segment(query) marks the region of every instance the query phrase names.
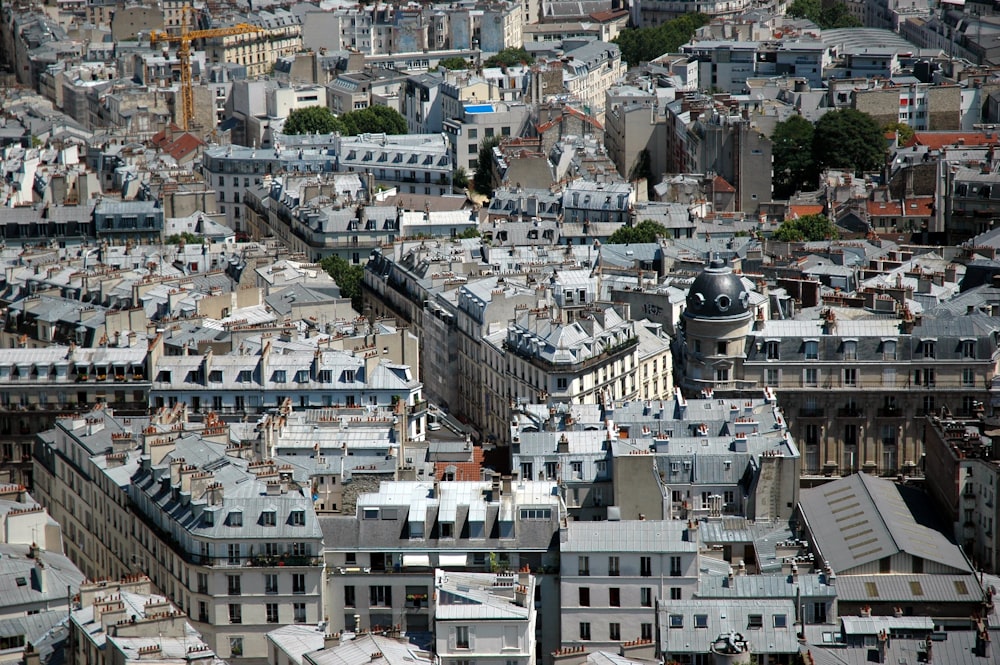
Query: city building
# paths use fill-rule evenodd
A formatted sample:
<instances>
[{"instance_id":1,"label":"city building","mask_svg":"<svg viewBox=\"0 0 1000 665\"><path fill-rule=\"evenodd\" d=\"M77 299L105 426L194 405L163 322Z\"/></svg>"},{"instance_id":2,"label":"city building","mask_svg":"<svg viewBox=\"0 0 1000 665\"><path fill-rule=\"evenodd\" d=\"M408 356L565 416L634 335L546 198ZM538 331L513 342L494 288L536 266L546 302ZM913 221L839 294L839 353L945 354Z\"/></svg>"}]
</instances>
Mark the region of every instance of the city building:
<instances>
[{"instance_id":1,"label":"city building","mask_svg":"<svg viewBox=\"0 0 1000 665\"><path fill-rule=\"evenodd\" d=\"M535 579L529 572L519 571L515 578L508 574L458 572L436 569L434 619L435 651L442 664L453 665L474 655L477 662L511 665L534 665L536 661L536 626L539 612L536 608Z\"/></svg>"},{"instance_id":2,"label":"city building","mask_svg":"<svg viewBox=\"0 0 1000 665\"><path fill-rule=\"evenodd\" d=\"M672 604L693 597L698 581L699 544L696 529L688 529L685 522L670 520L611 520L595 522L569 522L561 533L560 579L562 644L570 648L615 649L624 642L653 639L657 603Z\"/></svg>"}]
</instances>

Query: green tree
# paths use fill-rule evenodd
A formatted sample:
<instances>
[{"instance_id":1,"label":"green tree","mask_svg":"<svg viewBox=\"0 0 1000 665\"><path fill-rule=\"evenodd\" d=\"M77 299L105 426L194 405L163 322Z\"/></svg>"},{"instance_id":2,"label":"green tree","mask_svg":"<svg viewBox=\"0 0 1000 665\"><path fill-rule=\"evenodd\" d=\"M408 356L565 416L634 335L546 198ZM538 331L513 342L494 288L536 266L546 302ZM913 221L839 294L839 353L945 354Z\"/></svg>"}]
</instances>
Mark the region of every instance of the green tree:
<instances>
[{"instance_id":1,"label":"green tree","mask_svg":"<svg viewBox=\"0 0 1000 665\"><path fill-rule=\"evenodd\" d=\"M355 110L344 114L339 118L344 127L344 133L351 136L365 133L408 134L408 126L405 118L396 110L386 106L374 105L363 109Z\"/></svg>"},{"instance_id":2,"label":"green tree","mask_svg":"<svg viewBox=\"0 0 1000 665\"><path fill-rule=\"evenodd\" d=\"M170 235L166 240L166 244L204 244L205 239L190 232L186 231L179 234Z\"/></svg>"},{"instance_id":3,"label":"green tree","mask_svg":"<svg viewBox=\"0 0 1000 665\"><path fill-rule=\"evenodd\" d=\"M326 134L344 131L344 124L329 109L323 106L311 106L291 111L286 119L282 130L283 134Z\"/></svg>"},{"instance_id":4,"label":"green tree","mask_svg":"<svg viewBox=\"0 0 1000 665\"><path fill-rule=\"evenodd\" d=\"M862 25L855 17L851 16L846 4L842 2L834 2L824 6L821 0L794 0L787 12L789 16L797 18L805 18L811 21L823 29L858 27Z\"/></svg>"},{"instance_id":5,"label":"green tree","mask_svg":"<svg viewBox=\"0 0 1000 665\"><path fill-rule=\"evenodd\" d=\"M471 239L480 237L480 233L476 227L469 227L461 233L457 234L456 238L463 239Z\"/></svg>"},{"instance_id":6,"label":"green tree","mask_svg":"<svg viewBox=\"0 0 1000 665\"><path fill-rule=\"evenodd\" d=\"M773 234L773 238L780 241L789 242L816 241L830 239L835 239L839 236L836 226L823 214L812 214L785 220Z\"/></svg>"},{"instance_id":7,"label":"green tree","mask_svg":"<svg viewBox=\"0 0 1000 665\"><path fill-rule=\"evenodd\" d=\"M521 64L532 64L535 58L522 47L507 47L498 53L490 57L482 63L484 67L512 67Z\"/></svg>"},{"instance_id":8,"label":"green tree","mask_svg":"<svg viewBox=\"0 0 1000 665\"><path fill-rule=\"evenodd\" d=\"M896 132L899 146L905 146L913 138L915 133L912 127L904 123L898 122L891 122L884 126L883 128L885 132Z\"/></svg>"},{"instance_id":9,"label":"green tree","mask_svg":"<svg viewBox=\"0 0 1000 665\"><path fill-rule=\"evenodd\" d=\"M608 244L625 244L648 243L656 242L659 236L667 237L668 233L667 229L662 225L650 219L647 219L634 226L624 226L616 230L608 239Z\"/></svg>"},{"instance_id":10,"label":"green tree","mask_svg":"<svg viewBox=\"0 0 1000 665\"><path fill-rule=\"evenodd\" d=\"M468 174L466 170L463 166L457 166L453 172L453 185L460 188L466 188L468 185Z\"/></svg>"},{"instance_id":11,"label":"green tree","mask_svg":"<svg viewBox=\"0 0 1000 665\"><path fill-rule=\"evenodd\" d=\"M350 298L353 308L362 314L362 295L361 286L363 278L363 266L355 265L336 255L330 255L320 260L320 266L329 273L338 286L342 297Z\"/></svg>"},{"instance_id":12,"label":"green tree","mask_svg":"<svg viewBox=\"0 0 1000 665\"><path fill-rule=\"evenodd\" d=\"M499 145L499 138L495 136L485 138L480 144L476 170L473 179L473 184L476 191L483 195L491 197L493 194L493 148Z\"/></svg>"},{"instance_id":13,"label":"green tree","mask_svg":"<svg viewBox=\"0 0 1000 665\"><path fill-rule=\"evenodd\" d=\"M692 38L696 30L708 23L709 18L702 14L687 14L655 26L640 28L626 28L612 41L619 46L623 59L631 66L636 66L643 62L647 62L667 53L675 52Z\"/></svg>"},{"instance_id":14,"label":"green tree","mask_svg":"<svg viewBox=\"0 0 1000 665\"><path fill-rule=\"evenodd\" d=\"M465 70L470 68L470 65L468 61L458 56L453 56L439 61L438 66L450 70Z\"/></svg>"},{"instance_id":15,"label":"green tree","mask_svg":"<svg viewBox=\"0 0 1000 665\"><path fill-rule=\"evenodd\" d=\"M882 167L886 150L883 128L869 115L851 108L846 108L826 113L821 117L815 126L812 145L813 157L819 170L826 168L839 168L850 169L856 173L878 169Z\"/></svg>"},{"instance_id":16,"label":"green tree","mask_svg":"<svg viewBox=\"0 0 1000 665\"><path fill-rule=\"evenodd\" d=\"M799 115L793 115L776 125L771 138L772 143L774 195L778 199L785 199L800 190L811 190L816 188L816 172L812 154L814 128L812 123Z\"/></svg>"}]
</instances>

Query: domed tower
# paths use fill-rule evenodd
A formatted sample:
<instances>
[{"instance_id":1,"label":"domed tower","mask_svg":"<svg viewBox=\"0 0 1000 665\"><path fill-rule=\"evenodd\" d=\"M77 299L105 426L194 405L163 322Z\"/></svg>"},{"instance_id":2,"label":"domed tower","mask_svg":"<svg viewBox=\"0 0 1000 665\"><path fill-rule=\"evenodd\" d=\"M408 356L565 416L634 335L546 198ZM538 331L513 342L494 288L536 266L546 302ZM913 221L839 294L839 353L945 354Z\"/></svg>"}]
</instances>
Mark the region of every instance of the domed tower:
<instances>
[{"instance_id":1,"label":"domed tower","mask_svg":"<svg viewBox=\"0 0 1000 665\"><path fill-rule=\"evenodd\" d=\"M742 367L745 356L746 339L752 328L752 316L748 293L741 279L723 259L714 259L692 283L686 299L686 308L682 315L683 329L682 343L683 352L681 385L686 392L692 393L708 388L718 391L731 391L738 388L736 381L742 378Z\"/></svg>"}]
</instances>

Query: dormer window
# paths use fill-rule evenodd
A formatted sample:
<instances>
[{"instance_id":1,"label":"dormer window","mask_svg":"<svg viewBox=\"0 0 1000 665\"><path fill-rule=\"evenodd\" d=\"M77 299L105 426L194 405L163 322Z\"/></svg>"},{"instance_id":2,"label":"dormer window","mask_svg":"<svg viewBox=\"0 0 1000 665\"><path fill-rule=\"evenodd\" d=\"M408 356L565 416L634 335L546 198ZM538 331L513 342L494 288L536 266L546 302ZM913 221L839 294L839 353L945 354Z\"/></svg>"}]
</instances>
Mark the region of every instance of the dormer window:
<instances>
[{"instance_id":1,"label":"dormer window","mask_svg":"<svg viewBox=\"0 0 1000 665\"><path fill-rule=\"evenodd\" d=\"M767 360L780 360L779 351L780 343L773 340L766 342L766 356Z\"/></svg>"},{"instance_id":2,"label":"dormer window","mask_svg":"<svg viewBox=\"0 0 1000 665\"><path fill-rule=\"evenodd\" d=\"M230 511L227 517L226 525L230 527L243 527L243 513L240 511Z\"/></svg>"},{"instance_id":3,"label":"dormer window","mask_svg":"<svg viewBox=\"0 0 1000 665\"><path fill-rule=\"evenodd\" d=\"M275 511L263 511L261 514L261 525L271 527L276 526L276 515Z\"/></svg>"},{"instance_id":4,"label":"dormer window","mask_svg":"<svg viewBox=\"0 0 1000 665\"><path fill-rule=\"evenodd\" d=\"M305 526L305 512L301 510L295 510L291 511L289 521L292 526Z\"/></svg>"}]
</instances>

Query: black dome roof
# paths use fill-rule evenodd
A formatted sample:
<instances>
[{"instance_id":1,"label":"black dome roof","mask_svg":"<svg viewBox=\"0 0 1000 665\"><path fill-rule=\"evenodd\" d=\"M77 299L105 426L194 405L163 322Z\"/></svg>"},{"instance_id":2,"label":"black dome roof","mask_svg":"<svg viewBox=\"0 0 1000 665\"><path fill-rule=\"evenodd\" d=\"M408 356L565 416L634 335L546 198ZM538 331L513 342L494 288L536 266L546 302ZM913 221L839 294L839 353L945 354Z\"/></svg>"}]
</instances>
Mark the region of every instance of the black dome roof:
<instances>
[{"instance_id":1,"label":"black dome roof","mask_svg":"<svg viewBox=\"0 0 1000 665\"><path fill-rule=\"evenodd\" d=\"M748 313L749 295L738 275L733 274L730 266L723 259L713 259L710 264L693 282L686 298L686 315L699 318L729 319L742 317Z\"/></svg>"}]
</instances>

